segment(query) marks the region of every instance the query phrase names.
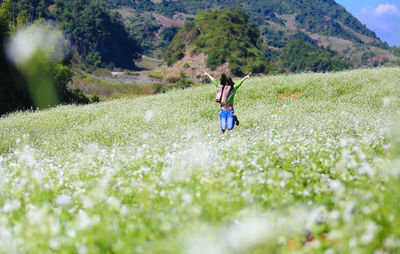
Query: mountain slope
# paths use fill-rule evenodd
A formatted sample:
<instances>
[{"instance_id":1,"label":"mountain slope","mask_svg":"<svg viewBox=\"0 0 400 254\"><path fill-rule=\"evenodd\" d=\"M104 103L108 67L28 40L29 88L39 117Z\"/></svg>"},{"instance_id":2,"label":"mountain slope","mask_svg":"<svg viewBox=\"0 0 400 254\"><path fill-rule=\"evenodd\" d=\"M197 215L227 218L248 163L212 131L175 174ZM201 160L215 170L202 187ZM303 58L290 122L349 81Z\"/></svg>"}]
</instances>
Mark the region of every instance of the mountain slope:
<instances>
[{"instance_id":1,"label":"mountain slope","mask_svg":"<svg viewBox=\"0 0 400 254\"><path fill-rule=\"evenodd\" d=\"M357 42L367 42L360 39L364 36L368 37L371 41L367 43L382 47L386 46L377 38L375 33L371 31L363 25L353 16L333 0L281 0L259 1L244 0L244 1L231 0L209 1L205 4L206 1L190 0L179 0L177 1L170 1L164 4L168 6L175 6L176 10L184 10L186 13L195 14L200 10L207 8L213 8L220 9L230 7L235 7L238 3L240 8L249 15L250 21L260 27L268 26L268 21L283 25L287 25L290 21L285 15L293 15L292 24L297 25L299 30L304 29L309 32L317 33L323 35L329 35ZM168 15L174 14L167 10L162 11Z\"/></svg>"},{"instance_id":2,"label":"mountain slope","mask_svg":"<svg viewBox=\"0 0 400 254\"><path fill-rule=\"evenodd\" d=\"M231 8L236 6L249 15L250 22L258 27L271 49L276 50L282 49L287 43L297 37L301 37L306 41L326 47L338 52L343 59L358 65L368 65L375 61L377 56L391 60L398 59L393 54L387 51L388 45L380 40L375 33L362 24L351 14L333 0L277 0L263 1L241 0L174 0L152 1L148 0L130 1L118 1L100 0L104 4L115 8L128 7L154 12L171 17L175 17L180 13L195 15L200 11L210 8L221 9Z\"/></svg>"},{"instance_id":3,"label":"mountain slope","mask_svg":"<svg viewBox=\"0 0 400 254\"><path fill-rule=\"evenodd\" d=\"M255 26L248 23L248 18L243 12L231 9L227 9L222 11L210 10L199 13L195 20L186 23L184 27L178 33L171 44L165 52L164 58L169 66L184 57L186 51L190 51L191 56L202 52L208 55L206 62L207 66L213 69L228 62L230 71L235 75L240 76L248 72L261 73L266 72L269 67L267 60L263 54L259 32Z\"/></svg>"},{"instance_id":4,"label":"mountain slope","mask_svg":"<svg viewBox=\"0 0 400 254\"><path fill-rule=\"evenodd\" d=\"M142 51L140 44L136 39L129 36L122 22L122 18L116 13L91 0L70 1L66 0L8 0L10 3L10 17L9 21L13 31L25 26L39 19L44 19L54 21L65 31L73 46L80 56L79 60L91 66L99 67L101 65L111 67L135 68L134 61L140 59Z\"/></svg>"}]
</instances>

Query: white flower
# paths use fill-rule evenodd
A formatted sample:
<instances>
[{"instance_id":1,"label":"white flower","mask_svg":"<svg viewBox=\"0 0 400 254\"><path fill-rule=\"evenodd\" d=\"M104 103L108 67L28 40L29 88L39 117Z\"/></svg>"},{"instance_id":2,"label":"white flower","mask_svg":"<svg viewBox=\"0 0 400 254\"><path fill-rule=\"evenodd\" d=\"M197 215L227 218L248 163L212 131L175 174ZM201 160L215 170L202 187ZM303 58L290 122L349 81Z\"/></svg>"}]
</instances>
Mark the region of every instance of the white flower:
<instances>
[{"instance_id":1,"label":"white flower","mask_svg":"<svg viewBox=\"0 0 400 254\"><path fill-rule=\"evenodd\" d=\"M72 198L71 196L62 194L62 195L57 196L55 199L55 203L60 206L66 206L71 204L72 202Z\"/></svg>"},{"instance_id":2,"label":"white flower","mask_svg":"<svg viewBox=\"0 0 400 254\"><path fill-rule=\"evenodd\" d=\"M370 221L367 225L365 231L366 232L362 235L360 240L362 244L368 244L372 242L374 240L376 232L378 231L378 227L376 223L372 221Z\"/></svg>"},{"instance_id":3,"label":"white flower","mask_svg":"<svg viewBox=\"0 0 400 254\"><path fill-rule=\"evenodd\" d=\"M10 201L6 201L6 202L3 206L2 211L5 213L9 213L14 211L20 208L21 206L21 204L19 200L8 200Z\"/></svg>"},{"instance_id":4,"label":"white flower","mask_svg":"<svg viewBox=\"0 0 400 254\"><path fill-rule=\"evenodd\" d=\"M111 209L115 210L119 210L121 205L121 203L119 199L115 197L112 196L107 199L107 203L110 207Z\"/></svg>"},{"instance_id":5,"label":"white flower","mask_svg":"<svg viewBox=\"0 0 400 254\"><path fill-rule=\"evenodd\" d=\"M85 211L81 210L79 210L77 217L76 223L76 227L79 229L83 230L88 228L92 225L92 221L91 219Z\"/></svg>"},{"instance_id":6,"label":"white flower","mask_svg":"<svg viewBox=\"0 0 400 254\"><path fill-rule=\"evenodd\" d=\"M149 110L145 112L145 114L144 118L146 122L148 122L152 120L154 116L154 112L151 110Z\"/></svg>"}]
</instances>

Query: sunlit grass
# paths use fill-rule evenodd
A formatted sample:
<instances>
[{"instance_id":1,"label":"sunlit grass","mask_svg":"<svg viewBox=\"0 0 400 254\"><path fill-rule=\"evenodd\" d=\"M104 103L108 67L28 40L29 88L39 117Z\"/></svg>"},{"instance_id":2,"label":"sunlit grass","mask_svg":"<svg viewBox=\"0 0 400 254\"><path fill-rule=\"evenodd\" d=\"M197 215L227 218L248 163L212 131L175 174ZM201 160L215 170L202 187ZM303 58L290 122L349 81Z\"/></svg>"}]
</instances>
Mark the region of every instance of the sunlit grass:
<instances>
[{"instance_id":1,"label":"sunlit grass","mask_svg":"<svg viewBox=\"0 0 400 254\"><path fill-rule=\"evenodd\" d=\"M211 85L182 90L173 90L161 95L122 99L82 106L62 106L44 111L15 113L0 119L0 244L2 252L57 253L79 252L84 253L113 252L126 253L396 253L400 246L400 231L396 225L400 218L398 178L398 137L392 133L398 123L400 104L400 68L360 70L326 74L306 74L251 78L237 91L235 111L241 123L233 131L220 135L218 119L219 107L214 101L215 87ZM278 93L291 94L300 93L298 98L277 98Z\"/></svg>"}]
</instances>

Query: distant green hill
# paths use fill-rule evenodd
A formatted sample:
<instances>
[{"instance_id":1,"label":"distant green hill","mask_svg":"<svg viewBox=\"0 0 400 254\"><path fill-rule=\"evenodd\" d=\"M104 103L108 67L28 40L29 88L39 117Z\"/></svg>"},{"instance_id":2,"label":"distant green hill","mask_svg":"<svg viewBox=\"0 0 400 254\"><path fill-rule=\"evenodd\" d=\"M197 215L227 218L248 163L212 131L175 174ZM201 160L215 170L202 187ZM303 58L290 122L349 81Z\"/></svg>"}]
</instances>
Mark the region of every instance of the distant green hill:
<instances>
[{"instance_id":1,"label":"distant green hill","mask_svg":"<svg viewBox=\"0 0 400 254\"><path fill-rule=\"evenodd\" d=\"M195 15L200 11L211 8L218 9L239 8L249 16L250 23L255 24L271 49L276 51L275 55L292 40L298 37L314 45L323 46L337 52L340 57L347 62L351 62L357 66L364 65L370 65L378 59L396 60L394 56L388 49L388 45L380 40L376 35L340 5L333 0L279 0L262 1L240 0L164 0L160 1L140 0L121 0L117 1L99 0L102 4L110 8L117 8L128 7L138 10L155 12L172 18L181 13Z\"/></svg>"},{"instance_id":2,"label":"distant green hill","mask_svg":"<svg viewBox=\"0 0 400 254\"><path fill-rule=\"evenodd\" d=\"M208 67L213 69L225 63L229 63L229 67L234 75L242 75L249 72L262 73L267 71L270 67L263 53L259 32L256 27L248 23L248 17L241 11L231 9L227 9L222 11L211 10L199 13L194 21L188 22L185 25L178 33L171 44L165 52L164 58L169 65L182 58L189 49L193 55L202 51L208 55L206 62Z\"/></svg>"},{"instance_id":3,"label":"distant green hill","mask_svg":"<svg viewBox=\"0 0 400 254\"><path fill-rule=\"evenodd\" d=\"M124 26L120 15L101 5L95 1L89 0L72 1L66 0L10 0L10 23L17 28L19 28L38 19L55 20L59 25L67 34L74 48L80 55L82 63L96 67L103 66L113 67L134 68L134 60L140 59L142 50L139 42L134 38L129 35Z\"/></svg>"},{"instance_id":4,"label":"distant green hill","mask_svg":"<svg viewBox=\"0 0 400 254\"><path fill-rule=\"evenodd\" d=\"M39 18L51 19L58 21L69 35L85 64L96 66L121 67L129 68L133 67L133 61L139 59L142 52L159 58L177 30L154 18L154 14L159 14L172 19L185 22L194 18L198 12L210 9L220 10L230 8L239 9L249 16L249 22L257 27L259 33L267 44L270 50L263 53L268 56L277 56L289 42L299 37L310 44L324 47L336 52L338 57L357 66L379 65L385 62L399 60L377 36L342 7L333 0L276 0L262 1L240 0L115 0L84 0L78 1L56 0L12 0L12 23L29 22ZM168 28L166 34L161 34Z\"/></svg>"},{"instance_id":5,"label":"distant green hill","mask_svg":"<svg viewBox=\"0 0 400 254\"><path fill-rule=\"evenodd\" d=\"M175 1L161 1L163 2L155 5L155 10L159 9L164 15L171 16L177 12L182 11L186 13L195 14L200 10L210 8L222 9L237 6L250 16L250 22L262 28L262 32L268 34L271 30L264 30L271 27L271 22L285 26L286 24L296 26L299 31L305 30L307 32L311 32L323 35L334 36L360 43L364 42L370 45L386 48L387 46L377 38L376 34L367 28L341 6L332 0L304 0L300 1L294 0L280 0L258 1L246 0L242 1L234 0L214 0L209 1L199 0L179 0ZM169 8L157 8L158 5L162 5ZM368 37L368 42L362 38L364 36ZM290 17L284 15L293 15L290 21Z\"/></svg>"},{"instance_id":6,"label":"distant green hill","mask_svg":"<svg viewBox=\"0 0 400 254\"><path fill-rule=\"evenodd\" d=\"M248 23L248 16L238 9L225 9L223 10L210 10L198 13L197 17L193 21L187 22L183 28L177 34L165 53L164 58L168 65L170 65L183 58L185 54L189 54L193 56L201 52L207 54L206 65L213 70L222 65L228 62L228 67L233 75L240 76L248 72L259 73L269 73L277 71L277 67L271 65L268 61L264 53L266 52L266 45L260 36L258 29L255 26ZM334 52L321 47L316 46L305 41L300 37L289 42L283 49L280 57L275 58L275 64L281 63L282 67L287 70L292 72L305 71L321 72L342 70L352 66L341 60L339 60Z\"/></svg>"}]
</instances>

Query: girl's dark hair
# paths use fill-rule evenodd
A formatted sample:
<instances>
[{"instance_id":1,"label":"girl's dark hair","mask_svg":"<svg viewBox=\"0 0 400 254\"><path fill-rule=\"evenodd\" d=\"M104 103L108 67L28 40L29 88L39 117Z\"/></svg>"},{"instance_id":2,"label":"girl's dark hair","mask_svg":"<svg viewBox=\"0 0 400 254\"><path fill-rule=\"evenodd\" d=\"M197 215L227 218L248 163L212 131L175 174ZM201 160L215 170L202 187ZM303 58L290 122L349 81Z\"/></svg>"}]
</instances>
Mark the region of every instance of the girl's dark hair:
<instances>
[{"instance_id":1,"label":"girl's dark hair","mask_svg":"<svg viewBox=\"0 0 400 254\"><path fill-rule=\"evenodd\" d=\"M231 78L232 77L228 77L225 73L222 73L221 76L220 81L221 85L233 86L234 84L234 83Z\"/></svg>"}]
</instances>

